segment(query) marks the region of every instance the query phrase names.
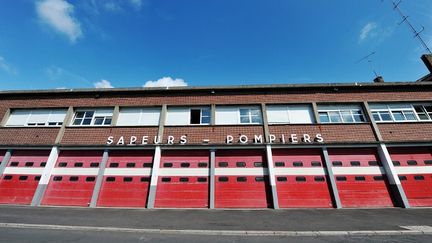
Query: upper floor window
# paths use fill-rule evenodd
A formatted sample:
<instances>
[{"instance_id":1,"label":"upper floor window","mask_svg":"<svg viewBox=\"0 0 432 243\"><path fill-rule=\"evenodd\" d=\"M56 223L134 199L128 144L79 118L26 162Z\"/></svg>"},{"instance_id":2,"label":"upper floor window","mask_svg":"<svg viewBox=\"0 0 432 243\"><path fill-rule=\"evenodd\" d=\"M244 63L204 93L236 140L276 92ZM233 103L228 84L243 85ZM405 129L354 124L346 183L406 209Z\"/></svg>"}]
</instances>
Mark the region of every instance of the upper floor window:
<instances>
[{"instance_id":1,"label":"upper floor window","mask_svg":"<svg viewBox=\"0 0 432 243\"><path fill-rule=\"evenodd\" d=\"M312 109L310 105L268 105L266 109L267 109L267 116L269 124L288 123L296 124L307 123L312 123L313 119L312 113L313 115Z\"/></svg>"},{"instance_id":2,"label":"upper floor window","mask_svg":"<svg viewBox=\"0 0 432 243\"><path fill-rule=\"evenodd\" d=\"M159 123L160 113L161 109L159 108L148 107L144 108L137 108L133 107L135 108L121 108L120 111L116 126L117 125L122 126L132 126L136 125L147 126L157 126Z\"/></svg>"},{"instance_id":3,"label":"upper floor window","mask_svg":"<svg viewBox=\"0 0 432 243\"><path fill-rule=\"evenodd\" d=\"M77 126L96 126L111 125L112 119L113 110L111 109L96 109L92 110L76 110L74 118L72 122L72 125Z\"/></svg>"},{"instance_id":4,"label":"upper floor window","mask_svg":"<svg viewBox=\"0 0 432 243\"><path fill-rule=\"evenodd\" d=\"M211 118L211 112L210 107L168 107L166 121L166 125L205 125L210 124Z\"/></svg>"},{"instance_id":5,"label":"upper floor window","mask_svg":"<svg viewBox=\"0 0 432 243\"><path fill-rule=\"evenodd\" d=\"M317 107L320 120L323 123L358 123L366 121L362 111L361 107L356 105L321 105Z\"/></svg>"},{"instance_id":6,"label":"upper floor window","mask_svg":"<svg viewBox=\"0 0 432 243\"><path fill-rule=\"evenodd\" d=\"M11 111L10 115L6 123L6 126L61 126L65 118L67 111L66 109L17 109Z\"/></svg>"},{"instance_id":7,"label":"upper floor window","mask_svg":"<svg viewBox=\"0 0 432 243\"><path fill-rule=\"evenodd\" d=\"M220 125L223 124L262 124L262 116L260 107L256 106L246 106L242 107L228 106L221 106L216 108L216 124Z\"/></svg>"},{"instance_id":8,"label":"upper floor window","mask_svg":"<svg viewBox=\"0 0 432 243\"><path fill-rule=\"evenodd\" d=\"M399 122L408 121L431 120L432 116L432 105L416 104L371 104L370 107L372 115L375 121L380 122L390 122L394 121Z\"/></svg>"}]
</instances>

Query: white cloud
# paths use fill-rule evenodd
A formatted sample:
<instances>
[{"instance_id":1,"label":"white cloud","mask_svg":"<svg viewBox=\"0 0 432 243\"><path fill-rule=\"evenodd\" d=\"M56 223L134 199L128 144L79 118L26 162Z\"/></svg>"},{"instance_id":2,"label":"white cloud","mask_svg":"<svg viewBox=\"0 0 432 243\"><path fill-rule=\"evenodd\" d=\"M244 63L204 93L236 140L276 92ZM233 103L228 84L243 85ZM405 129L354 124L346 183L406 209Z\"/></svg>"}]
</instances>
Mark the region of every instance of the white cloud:
<instances>
[{"instance_id":1,"label":"white cloud","mask_svg":"<svg viewBox=\"0 0 432 243\"><path fill-rule=\"evenodd\" d=\"M5 57L0 56L0 69L6 72L7 73L15 75L17 74L17 70L12 66L8 63L6 61L4 58Z\"/></svg>"},{"instance_id":2,"label":"white cloud","mask_svg":"<svg viewBox=\"0 0 432 243\"><path fill-rule=\"evenodd\" d=\"M376 23L374 22L368 22L361 30L359 36L359 40L362 41L368 38L368 37L372 37L376 36L376 33L372 32L378 27Z\"/></svg>"},{"instance_id":3,"label":"white cloud","mask_svg":"<svg viewBox=\"0 0 432 243\"><path fill-rule=\"evenodd\" d=\"M144 87L166 87L183 86L187 86L188 84L182 79L174 79L170 77L164 77L160 79L159 79L156 81L152 81L150 80L146 82L143 86Z\"/></svg>"},{"instance_id":4,"label":"white cloud","mask_svg":"<svg viewBox=\"0 0 432 243\"><path fill-rule=\"evenodd\" d=\"M120 5L115 2L107 2L103 4L104 9L105 9L112 12L119 12L123 10Z\"/></svg>"},{"instance_id":5,"label":"white cloud","mask_svg":"<svg viewBox=\"0 0 432 243\"><path fill-rule=\"evenodd\" d=\"M113 88L113 87L109 81L107 80L102 79L101 81L97 82L94 83L95 88Z\"/></svg>"},{"instance_id":6,"label":"white cloud","mask_svg":"<svg viewBox=\"0 0 432 243\"><path fill-rule=\"evenodd\" d=\"M138 10L139 9L141 8L143 3L142 4L142 0L129 0L129 2L131 5L133 7Z\"/></svg>"},{"instance_id":7,"label":"white cloud","mask_svg":"<svg viewBox=\"0 0 432 243\"><path fill-rule=\"evenodd\" d=\"M62 34L66 35L73 44L79 38L83 35L81 28L80 23L74 16L74 6L65 0L41 0L36 2L36 9L39 19L55 30Z\"/></svg>"}]
</instances>

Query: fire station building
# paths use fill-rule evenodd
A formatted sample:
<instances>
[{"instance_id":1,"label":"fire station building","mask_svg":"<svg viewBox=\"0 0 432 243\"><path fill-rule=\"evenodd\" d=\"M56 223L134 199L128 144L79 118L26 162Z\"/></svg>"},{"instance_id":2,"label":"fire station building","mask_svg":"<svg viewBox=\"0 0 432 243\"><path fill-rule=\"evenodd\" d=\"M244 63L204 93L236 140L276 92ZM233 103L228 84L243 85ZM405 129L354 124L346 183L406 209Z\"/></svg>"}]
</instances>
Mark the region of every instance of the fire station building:
<instances>
[{"instance_id":1,"label":"fire station building","mask_svg":"<svg viewBox=\"0 0 432 243\"><path fill-rule=\"evenodd\" d=\"M126 207L153 208L297 208L415 207L432 206L432 84L426 75L420 82L385 82L359 83L206 87L179 87L161 88L0 91L0 203L39 206Z\"/></svg>"}]
</instances>

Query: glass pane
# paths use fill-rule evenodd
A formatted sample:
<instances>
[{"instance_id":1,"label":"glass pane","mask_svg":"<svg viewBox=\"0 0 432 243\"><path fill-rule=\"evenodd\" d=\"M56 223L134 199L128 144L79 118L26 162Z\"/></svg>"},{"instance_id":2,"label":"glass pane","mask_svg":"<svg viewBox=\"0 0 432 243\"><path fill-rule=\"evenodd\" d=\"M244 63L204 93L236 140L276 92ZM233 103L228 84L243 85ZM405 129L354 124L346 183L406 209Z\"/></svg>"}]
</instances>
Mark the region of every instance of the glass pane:
<instances>
[{"instance_id":1,"label":"glass pane","mask_svg":"<svg viewBox=\"0 0 432 243\"><path fill-rule=\"evenodd\" d=\"M191 109L190 114L190 124L200 124L200 116L201 110L199 109Z\"/></svg>"},{"instance_id":2,"label":"glass pane","mask_svg":"<svg viewBox=\"0 0 432 243\"><path fill-rule=\"evenodd\" d=\"M420 120L429 120L428 116L424 113L419 113L417 114Z\"/></svg>"},{"instance_id":3,"label":"glass pane","mask_svg":"<svg viewBox=\"0 0 432 243\"><path fill-rule=\"evenodd\" d=\"M384 111L386 112L380 112L381 117L382 121L392 121L392 119L389 113L390 112Z\"/></svg>"},{"instance_id":4,"label":"glass pane","mask_svg":"<svg viewBox=\"0 0 432 243\"><path fill-rule=\"evenodd\" d=\"M259 116L252 116L252 123L261 123L261 117Z\"/></svg>"},{"instance_id":5,"label":"glass pane","mask_svg":"<svg viewBox=\"0 0 432 243\"><path fill-rule=\"evenodd\" d=\"M379 115L378 116L378 112L373 112L372 115L373 115L373 119L376 121L380 121L381 119Z\"/></svg>"},{"instance_id":6,"label":"glass pane","mask_svg":"<svg viewBox=\"0 0 432 243\"><path fill-rule=\"evenodd\" d=\"M92 118L94 114L94 112L92 111L89 111L85 112L85 117L88 118Z\"/></svg>"},{"instance_id":7,"label":"glass pane","mask_svg":"<svg viewBox=\"0 0 432 243\"><path fill-rule=\"evenodd\" d=\"M416 120L417 120L413 112L411 111L406 111L404 112L406 119L407 120L411 120L409 121Z\"/></svg>"},{"instance_id":8,"label":"glass pane","mask_svg":"<svg viewBox=\"0 0 432 243\"><path fill-rule=\"evenodd\" d=\"M424 106L424 108L425 108L427 112L432 112L432 106Z\"/></svg>"},{"instance_id":9,"label":"glass pane","mask_svg":"<svg viewBox=\"0 0 432 243\"><path fill-rule=\"evenodd\" d=\"M203 117L206 116L210 117L211 115L211 111L208 109L202 109L202 115Z\"/></svg>"},{"instance_id":10,"label":"glass pane","mask_svg":"<svg viewBox=\"0 0 432 243\"><path fill-rule=\"evenodd\" d=\"M210 117L202 117L201 120L201 124L209 124L210 122Z\"/></svg>"},{"instance_id":11,"label":"glass pane","mask_svg":"<svg viewBox=\"0 0 432 243\"><path fill-rule=\"evenodd\" d=\"M320 120L322 123L326 123L330 122L329 118L327 113L323 112L320 112L319 114Z\"/></svg>"},{"instance_id":12,"label":"glass pane","mask_svg":"<svg viewBox=\"0 0 432 243\"><path fill-rule=\"evenodd\" d=\"M104 125L111 125L112 119L110 116L108 119L108 116L105 120Z\"/></svg>"},{"instance_id":13,"label":"glass pane","mask_svg":"<svg viewBox=\"0 0 432 243\"><path fill-rule=\"evenodd\" d=\"M397 121L401 121L405 120L405 116L404 118L402 111L393 111L392 113L394 117L395 120Z\"/></svg>"},{"instance_id":14,"label":"glass pane","mask_svg":"<svg viewBox=\"0 0 432 243\"><path fill-rule=\"evenodd\" d=\"M260 114L261 114L259 109L251 109L251 115L254 116L260 116Z\"/></svg>"},{"instance_id":15,"label":"glass pane","mask_svg":"<svg viewBox=\"0 0 432 243\"><path fill-rule=\"evenodd\" d=\"M339 115L339 112L329 112L330 120L333 124L333 122L336 123L341 122L341 119Z\"/></svg>"},{"instance_id":16,"label":"glass pane","mask_svg":"<svg viewBox=\"0 0 432 243\"><path fill-rule=\"evenodd\" d=\"M247 116L242 116L244 117L240 117L240 122L243 123L250 123L249 117Z\"/></svg>"},{"instance_id":17,"label":"glass pane","mask_svg":"<svg viewBox=\"0 0 432 243\"><path fill-rule=\"evenodd\" d=\"M361 114L354 114L354 118L355 122L364 122L365 120L363 115Z\"/></svg>"},{"instance_id":18,"label":"glass pane","mask_svg":"<svg viewBox=\"0 0 432 243\"><path fill-rule=\"evenodd\" d=\"M343 122L350 123L354 122L353 117L352 117L350 112L348 111L342 111L341 114L342 114Z\"/></svg>"},{"instance_id":19,"label":"glass pane","mask_svg":"<svg viewBox=\"0 0 432 243\"><path fill-rule=\"evenodd\" d=\"M82 119L75 119L73 123L73 125L80 125L82 121Z\"/></svg>"},{"instance_id":20,"label":"glass pane","mask_svg":"<svg viewBox=\"0 0 432 243\"><path fill-rule=\"evenodd\" d=\"M96 117L95 120L94 125L102 125L104 120L104 117Z\"/></svg>"},{"instance_id":21,"label":"glass pane","mask_svg":"<svg viewBox=\"0 0 432 243\"><path fill-rule=\"evenodd\" d=\"M247 116L249 113L249 109L240 109L240 115L243 116Z\"/></svg>"},{"instance_id":22,"label":"glass pane","mask_svg":"<svg viewBox=\"0 0 432 243\"><path fill-rule=\"evenodd\" d=\"M90 125L91 123L91 119L84 119L82 123L82 125Z\"/></svg>"},{"instance_id":23,"label":"glass pane","mask_svg":"<svg viewBox=\"0 0 432 243\"><path fill-rule=\"evenodd\" d=\"M84 116L84 112L77 112L76 114L76 118L83 118Z\"/></svg>"},{"instance_id":24,"label":"glass pane","mask_svg":"<svg viewBox=\"0 0 432 243\"><path fill-rule=\"evenodd\" d=\"M414 107L415 111L418 112L423 112L422 106L421 105L417 105L415 106Z\"/></svg>"}]
</instances>

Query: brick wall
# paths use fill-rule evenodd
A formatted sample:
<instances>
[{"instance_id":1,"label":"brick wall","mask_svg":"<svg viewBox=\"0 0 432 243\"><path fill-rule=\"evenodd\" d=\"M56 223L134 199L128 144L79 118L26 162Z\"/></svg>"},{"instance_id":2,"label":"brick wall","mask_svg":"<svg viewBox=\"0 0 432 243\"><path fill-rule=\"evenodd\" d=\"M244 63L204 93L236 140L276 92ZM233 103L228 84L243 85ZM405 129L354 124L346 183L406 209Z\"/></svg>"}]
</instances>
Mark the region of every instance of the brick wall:
<instances>
[{"instance_id":1,"label":"brick wall","mask_svg":"<svg viewBox=\"0 0 432 243\"><path fill-rule=\"evenodd\" d=\"M53 145L60 129L60 128L56 127L50 128L20 128L4 127L0 127L0 145Z\"/></svg>"},{"instance_id":2,"label":"brick wall","mask_svg":"<svg viewBox=\"0 0 432 243\"><path fill-rule=\"evenodd\" d=\"M398 123L378 124L379 129L384 141L390 141L394 142L401 141L432 141L432 123L424 123L414 122L412 123Z\"/></svg>"}]
</instances>

